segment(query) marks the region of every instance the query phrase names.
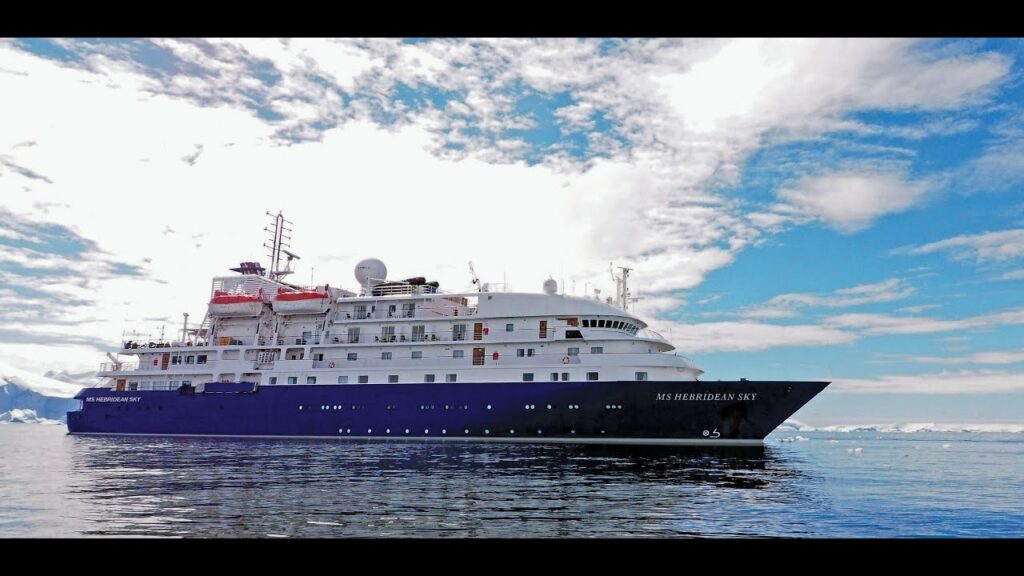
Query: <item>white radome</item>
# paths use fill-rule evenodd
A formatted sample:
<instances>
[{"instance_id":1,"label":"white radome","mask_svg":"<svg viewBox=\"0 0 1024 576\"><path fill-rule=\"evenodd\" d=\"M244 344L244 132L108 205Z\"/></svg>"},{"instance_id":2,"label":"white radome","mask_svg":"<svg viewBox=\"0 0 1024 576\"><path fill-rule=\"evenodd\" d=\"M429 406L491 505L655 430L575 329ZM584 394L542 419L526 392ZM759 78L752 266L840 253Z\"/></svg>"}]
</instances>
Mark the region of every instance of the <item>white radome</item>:
<instances>
[{"instance_id":1,"label":"white radome","mask_svg":"<svg viewBox=\"0 0 1024 576\"><path fill-rule=\"evenodd\" d=\"M360 285L364 287L375 285L384 281L387 277L387 269L385 265L381 260L374 258L368 258L359 262L356 266L354 272L356 278Z\"/></svg>"},{"instance_id":2,"label":"white radome","mask_svg":"<svg viewBox=\"0 0 1024 576\"><path fill-rule=\"evenodd\" d=\"M556 281L550 276L543 284L543 290L545 294L550 295L555 295L557 292L558 286Z\"/></svg>"}]
</instances>

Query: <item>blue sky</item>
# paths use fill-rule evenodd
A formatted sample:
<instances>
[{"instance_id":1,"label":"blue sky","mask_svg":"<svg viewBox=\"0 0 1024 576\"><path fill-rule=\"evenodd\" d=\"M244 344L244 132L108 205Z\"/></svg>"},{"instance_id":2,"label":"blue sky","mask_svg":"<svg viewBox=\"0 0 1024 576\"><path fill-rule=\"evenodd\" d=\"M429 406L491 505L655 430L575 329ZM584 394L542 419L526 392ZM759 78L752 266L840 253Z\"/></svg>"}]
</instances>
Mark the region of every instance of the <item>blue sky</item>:
<instances>
[{"instance_id":1,"label":"blue sky","mask_svg":"<svg viewBox=\"0 0 1024 576\"><path fill-rule=\"evenodd\" d=\"M294 246L314 280L348 285L353 263L366 256L381 257L395 275L436 277L451 291L468 287L467 260L473 260L484 279L535 292L550 274L570 293L613 292L607 263L633 265L638 311L714 378L831 378L830 399L808 407L811 418L899 418L882 407L901 406L908 417L977 418L1010 419L1024 411L1024 96L1020 40L728 40L316 40L138 40L0 39L0 230L4 363L33 370L89 368L125 329L174 330L184 310L201 317L210 277L244 259L261 258L263 211L282 209L296 224Z\"/></svg>"}]
</instances>

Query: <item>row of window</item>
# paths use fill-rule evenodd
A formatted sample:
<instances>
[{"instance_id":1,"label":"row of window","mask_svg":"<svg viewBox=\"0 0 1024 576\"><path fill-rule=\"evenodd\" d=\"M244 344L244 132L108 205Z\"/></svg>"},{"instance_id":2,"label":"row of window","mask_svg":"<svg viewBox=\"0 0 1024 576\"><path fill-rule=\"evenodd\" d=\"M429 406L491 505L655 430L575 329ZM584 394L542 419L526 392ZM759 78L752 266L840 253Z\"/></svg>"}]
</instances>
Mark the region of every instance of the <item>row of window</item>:
<instances>
[{"instance_id":1,"label":"row of window","mask_svg":"<svg viewBox=\"0 0 1024 576\"><path fill-rule=\"evenodd\" d=\"M184 363L185 365L198 364L205 364L207 361L207 355L204 354L200 355L171 355L171 365L178 365Z\"/></svg>"},{"instance_id":2,"label":"row of window","mask_svg":"<svg viewBox=\"0 0 1024 576\"><path fill-rule=\"evenodd\" d=\"M535 357L535 349L531 348L519 348L516 352L517 357ZM393 352L389 351L383 351L380 356L381 360L393 360ZM465 350L452 350L452 358L465 358ZM569 347L567 351L567 355L574 356L579 355L580 349L577 347ZM590 354L603 354L603 347L599 346L595 346L590 349ZM358 352L349 352L347 355L347 361L354 361L358 360ZM422 351L411 351L411 359L423 359ZM316 354L313 359L320 360L324 359L323 354Z\"/></svg>"},{"instance_id":3,"label":"row of window","mask_svg":"<svg viewBox=\"0 0 1024 576\"><path fill-rule=\"evenodd\" d=\"M582 322L584 328L608 328L622 330L634 335L638 332L639 327L633 324L623 321L615 320L593 319L583 319Z\"/></svg>"},{"instance_id":4,"label":"row of window","mask_svg":"<svg viewBox=\"0 0 1024 576\"><path fill-rule=\"evenodd\" d=\"M570 372L551 372L549 381L568 381L570 377ZM586 372L587 381L599 381L599 372ZM423 383L432 383L436 381L436 374L424 374ZM647 372L635 372L635 381L647 381ZM522 373L522 381L527 382L535 381L534 373ZM337 384L349 384L349 376L343 375L337 377ZM452 383L457 382L457 374L446 374L446 382ZM298 376L287 376L286 384L298 384ZM358 383L363 384L369 383L369 377L365 375L358 375ZM399 375L388 375L388 383L399 383ZM317 384L317 376L306 376L306 384ZM269 379L269 385L277 385L278 377L272 375Z\"/></svg>"}]
</instances>

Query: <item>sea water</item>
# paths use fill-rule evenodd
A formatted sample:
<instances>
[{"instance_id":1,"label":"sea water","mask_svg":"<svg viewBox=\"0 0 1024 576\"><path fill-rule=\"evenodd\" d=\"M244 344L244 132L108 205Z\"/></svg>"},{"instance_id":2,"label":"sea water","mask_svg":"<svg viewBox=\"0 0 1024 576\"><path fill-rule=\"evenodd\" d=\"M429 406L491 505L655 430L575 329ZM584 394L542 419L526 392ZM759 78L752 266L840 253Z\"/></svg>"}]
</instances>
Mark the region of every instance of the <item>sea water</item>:
<instances>
[{"instance_id":1,"label":"sea water","mask_svg":"<svg viewBox=\"0 0 1024 576\"><path fill-rule=\"evenodd\" d=\"M839 429L810 431L778 430L760 448L653 448L491 443L330 440L265 440L68 436L63 425L0 424L0 537L75 536L234 537L685 537L785 536L790 537L1024 537L1024 433L893 431Z\"/></svg>"}]
</instances>

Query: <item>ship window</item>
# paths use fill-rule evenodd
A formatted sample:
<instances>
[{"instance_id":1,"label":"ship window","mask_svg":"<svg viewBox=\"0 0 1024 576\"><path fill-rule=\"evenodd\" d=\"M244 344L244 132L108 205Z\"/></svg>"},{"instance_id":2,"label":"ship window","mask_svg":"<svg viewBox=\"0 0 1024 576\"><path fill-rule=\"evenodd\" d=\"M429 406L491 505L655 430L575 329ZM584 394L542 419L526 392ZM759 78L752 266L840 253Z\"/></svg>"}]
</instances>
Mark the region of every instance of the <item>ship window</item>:
<instances>
[{"instance_id":1,"label":"ship window","mask_svg":"<svg viewBox=\"0 0 1024 576\"><path fill-rule=\"evenodd\" d=\"M152 390L153 388L153 383L146 381L142 381L139 387L140 392L141 391L145 391Z\"/></svg>"},{"instance_id":2,"label":"ship window","mask_svg":"<svg viewBox=\"0 0 1024 576\"><path fill-rule=\"evenodd\" d=\"M351 352L347 354L347 360L349 361L353 361L357 360L357 353L353 352Z\"/></svg>"},{"instance_id":3,"label":"ship window","mask_svg":"<svg viewBox=\"0 0 1024 576\"><path fill-rule=\"evenodd\" d=\"M597 327L603 328L604 326L605 328L605 320L597 320Z\"/></svg>"},{"instance_id":4,"label":"ship window","mask_svg":"<svg viewBox=\"0 0 1024 576\"><path fill-rule=\"evenodd\" d=\"M575 356L579 354L579 348L577 347L569 347L568 350L568 355L571 356Z\"/></svg>"},{"instance_id":5,"label":"ship window","mask_svg":"<svg viewBox=\"0 0 1024 576\"><path fill-rule=\"evenodd\" d=\"M466 324L457 324L453 326L453 341L461 341L465 340L466 328Z\"/></svg>"},{"instance_id":6,"label":"ship window","mask_svg":"<svg viewBox=\"0 0 1024 576\"><path fill-rule=\"evenodd\" d=\"M553 381L558 381L558 374L557 372L553 372L551 373L550 374L550 380Z\"/></svg>"},{"instance_id":7,"label":"ship window","mask_svg":"<svg viewBox=\"0 0 1024 576\"><path fill-rule=\"evenodd\" d=\"M457 374L446 374L446 382L452 383L457 382Z\"/></svg>"},{"instance_id":8,"label":"ship window","mask_svg":"<svg viewBox=\"0 0 1024 576\"><path fill-rule=\"evenodd\" d=\"M589 319L585 319L581 322L583 322L583 327L589 328L590 326L590 321Z\"/></svg>"},{"instance_id":9,"label":"ship window","mask_svg":"<svg viewBox=\"0 0 1024 576\"><path fill-rule=\"evenodd\" d=\"M395 341L395 326L386 326L382 327L380 340L383 342L391 342Z\"/></svg>"},{"instance_id":10,"label":"ship window","mask_svg":"<svg viewBox=\"0 0 1024 576\"><path fill-rule=\"evenodd\" d=\"M197 358L197 364L205 364L207 361L207 355L198 355Z\"/></svg>"},{"instance_id":11,"label":"ship window","mask_svg":"<svg viewBox=\"0 0 1024 576\"><path fill-rule=\"evenodd\" d=\"M273 385L277 384L277 377L275 376L271 376L273 377L269 377L269 384Z\"/></svg>"},{"instance_id":12,"label":"ship window","mask_svg":"<svg viewBox=\"0 0 1024 576\"><path fill-rule=\"evenodd\" d=\"M603 347L591 347L591 354L602 354L603 352Z\"/></svg>"},{"instance_id":13,"label":"ship window","mask_svg":"<svg viewBox=\"0 0 1024 576\"><path fill-rule=\"evenodd\" d=\"M534 374L532 373L523 373L522 376L522 380L525 382L530 382L534 381Z\"/></svg>"},{"instance_id":14,"label":"ship window","mask_svg":"<svg viewBox=\"0 0 1024 576\"><path fill-rule=\"evenodd\" d=\"M316 361L323 361L324 356L323 353L317 353L316 355L315 353L313 359Z\"/></svg>"},{"instance_id":15,"label":"ship window","mask_svg":"<svg viewBox=\"0 0 1024 576\"><path fill-rule=\"evenodd\" d=\"M410 318L414 317L415 313L415 303L409 303L401 305L403 306L402 314L403 317Z\"/></svg>"},{"instance_id":16,"label":"ship window","mask_svg":"<svg viewBox=\"0 0 1024 576\"><path fill-rule=\"evenodd\" d=\"M366 305L357 305L354 307L355 317L357 319L364 319L367 317L366 310Z\"/></svg>"},{"instance_id":17,"label":"ship window","mask_svg":"<svg viewBox=\"0 0 1024 576\"><path fill-rule=\"evenodd\" d=\"M348 384L348 377L347 375L337 376L337 383L340 384Z\"/></svg>"},{"instance_id":18,"label":"ship window","mask_svg":"<svg viewBox=\"0 0 1024 576\"><path fill-rule=\"evenodd\" d=\"M505 328L507 332L513 332L514 328L514 325L510 323L507 323Z\"/></svg>"},{"instance_id":19,"label":"ship window","mask_svg":"<svg viewBox=\"0 0 1024 576\"><path fill-rule=\"evenodd\" d=\"M638 381L647 381L648 379L648 373L644 371L642 372L636 372L635 375L635 380Z\"/></svg>"},{"instance_id":20,"label":"ship window","mask_svg":"<svg viewBox=\"0 0 1024 576\"><path fill-rule=\"evenodd\" d=\"M192 381L190 380L183 380L182 383L183 386L190 386L192 385Z\"/></svg>"},{"instance_id":21,"label":"ship window","mask_svg":"<svg viewBox=\"0 0 1024 576\"><path fill-rule=\"evenodd\" d=\"M599 379L599 373L597 372L588 372L587 375L587 380L594 381L595 381Z\"/></svg>"},{"instance_id":22,"label":"ship window","mask_svg":"<svg viewBox=\"0 0 1024 576\"><path fill-rule=\"evenodd\" d=\"M366 375L360 375L358 378L358 382L362 384L368 383L368 376Z\"/></svg>"},{"instance_id":23,"label":"ship window","mask_svg":"<svg viewBox=\"0 0 1024 576\"><path fill-rule=\"evenodd\" d=\"M195 355L187 355L185 359L185 364L194 364L195 359Z\"/></svg>"},{"instance_id":24,"label":"ship window","mask_svg":"<svg viewBox=\"0 0 1024 576\"><path fill-rule=\"evenodd\" d=\"M525 357L525 349L519 348L521 349L517 349L517 357Z\"/></svg>"},{"instance_id":25,"label":"ship window","mask_svg":"<svg viewBox=\"0 0 1024 576\"><path fill-rule=\"evenodd\" d=\"M464 358L464 350L454 350L453 353L453 358Z\"/></svg>"},{"instance_id":26,"label":"ship window","mask_svg":"<svg viewBox=\"0 0 1024 576\"><path fill-rule=\"evenodd\" d=\"M561 373L561 380L564 381L568 381L569 379L569 374L568 372L565 372Z\"/></svg>"},{"instance_id":27,"label":"ship window","mask_svg":"<svg viewBox=\"0 0 1024 576\"><path fill-rule=\"evenodd\" d=\"M530 357L534 356L534 354L535 350L531 348L529 349L527 349L527 356Z\"/></svg>"},{"instance_id":28,"label":"ship window","mask_svg":"<svg viewBox=\"0 0 1024 576\"><path fill-rule=\"evenodd\" d=\"M171 359L171 364L173 365L177 365L181 363L181 357L179 356L172 356Z\"/></svg>"},{"instance_id":29,"label":"ship window","mask_svg":"<svg viewBox=\"0 0 1024 576\"><path fill-rule=\"evenodd\" d=\"M138 382L129 382L129 391L136 391L140 388Z\"/></svg>"},{"instance_id":30,"label":"ship window","mask_svg":"<svg viewBox=\"0 0 1024 576\"><path fill-rule=\"evenodd\" d=\"M360 334L360 328L356 327L349 327L347 333L347 339L348 343L358 343Z\"/></svg>"},{"instance_id":31,"label":"ship window","mask_svg":"<svg viewBox=\"0 0 1024 576\"><path fill-rule=\"evenodd\" d=\"M317 378L314 376L308 376L306 382L306 384L316 384Z\"/></svg>"},{"instance_id":32,"label":"ship window","mask_svg":"<svg viewBox=\"0 0 1024 576\"><path fill-rule=\"evenodd\" d=\"M388 378L388 382L391 383L398 383L399 379L398 375L389 375Z\"/></svg>"},{"instance_id":33,"label":"ship window","mask_svg":"<svg viewBox=\"0 0 1024 576\"><path fill-rule=\"evenodd\" d=\"M425 341L425 326L421 325L416 326L412 326L412 341Z\"/></svg>"},{"instance_id":34,"label":"ship window","mask_svg":"<svg viewBox=\"0 0 1024 576\"><path fill-rule=\"evenodd\" d=\"M433 374L425 374L424 377L424 382L427 383L431 383L435 382L435 375Z\"/></svg>"},{"instance_id":35,"label":"ship window","mask_svg":"<svg viewBox=\"0 0 1024 576\"><path fill-rule=\"evenodd\" d=\"M422 359L422 351L412 351L411 356L412 359Z\"/></svg>"},{"instance_id":36,"label":"ship window","mask_svg":"<svg viewBox=\"0 0 1024 576\"><path fill-rule=\"evenodd\" d=\"M391 360L392 358L392 352L388 351L381 353L381 359L384 360Z\"/></svg>"},{"instance_id":37,"label":"ship window","mask_svg":"<svg viewBox=\"0 0 1024 576\"><path fill-rule=\"evenodd\" d=\"M287 383L290 384L297 384L297 377L292 376L287 378Z\"/></svg>"},{"instance_id":38,"label":"ship window","mask_svg":"<svg viewBox=\"0 0 1024 576\"><path fill-rule=\"evenodd\" d=\"M566 339L582 339L582 333L578 330L566 330L565 335Z\"/></svg>"}]
</instances>

